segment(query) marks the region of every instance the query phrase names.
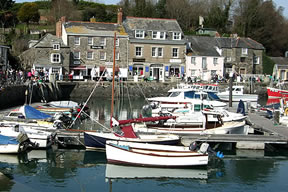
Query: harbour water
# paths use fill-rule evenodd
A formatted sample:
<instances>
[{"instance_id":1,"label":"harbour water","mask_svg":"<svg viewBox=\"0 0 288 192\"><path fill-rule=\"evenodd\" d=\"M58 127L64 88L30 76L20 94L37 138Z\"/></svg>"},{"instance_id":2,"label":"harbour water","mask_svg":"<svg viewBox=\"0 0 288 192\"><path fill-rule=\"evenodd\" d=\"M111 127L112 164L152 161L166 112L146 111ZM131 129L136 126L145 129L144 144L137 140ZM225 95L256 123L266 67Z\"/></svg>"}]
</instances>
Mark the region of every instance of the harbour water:
<instances>
[{"instance_id":1,"label":"harbour water","mask_svg":"<svg viewBox=\"0 0 288 192\"><path fill-rule=\"evenodd\" d=\"M215 160L210 162L208 168L194 169L170 169L138 168L106 165L105 152L88 151L82 150L37 150L18 156L12 155L0 155L0 172L5 175L0 174L0 191L42 191L46 192L57 191L111 191L115 192L120 191L126 192L133 191L142 192L146 191L169 192L201 191L205 192L224 191L234 192L239 191L257 191L262 192L269 191L287 191L288 185L287 179L288 175L288 150L277 150L273 152L265 151L238 150L234 151L224 151L225 156L223 160ZM93 99L89 104L91 111L91 117L96 121L108 127L110 116L110 100ZM135 100L130 102L126 101L115 105L115 115L120 119L138 117L145 102L144 100ZM80 127L84 129L96 129L99 127L98 123L87 120Z\"/></svg>"}]
</instances>

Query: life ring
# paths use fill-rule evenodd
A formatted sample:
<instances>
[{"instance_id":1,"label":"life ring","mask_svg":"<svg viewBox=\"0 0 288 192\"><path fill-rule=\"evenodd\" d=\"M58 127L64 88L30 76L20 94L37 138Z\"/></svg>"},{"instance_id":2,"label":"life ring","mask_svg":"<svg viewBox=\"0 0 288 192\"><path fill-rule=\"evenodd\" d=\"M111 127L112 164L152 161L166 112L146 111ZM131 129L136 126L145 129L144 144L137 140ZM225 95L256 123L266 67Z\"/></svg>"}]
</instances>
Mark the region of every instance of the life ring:
<instances>
[{"instance_id":1,"label":"life ring","mask_svg":"<svg viewBox=\"0 0 288 192\"><path fill-rule=\"evenodd\" d=\"M287 116L288 114L288 108L286 108L284 112L285 116Z\"/></svg>"}]
</instances>

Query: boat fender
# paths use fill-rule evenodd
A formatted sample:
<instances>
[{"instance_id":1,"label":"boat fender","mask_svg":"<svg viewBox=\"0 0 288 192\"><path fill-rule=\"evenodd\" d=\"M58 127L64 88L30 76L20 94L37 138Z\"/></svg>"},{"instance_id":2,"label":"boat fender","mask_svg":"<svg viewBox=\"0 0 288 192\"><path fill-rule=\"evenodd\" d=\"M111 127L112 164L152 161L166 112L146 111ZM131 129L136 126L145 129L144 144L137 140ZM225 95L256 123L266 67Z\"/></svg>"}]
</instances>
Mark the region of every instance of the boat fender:
<instances>
[{"instance_id":1,"label":"boat fender","mask_svg":"<svg viewBox=\"0 0 288 192\"><path fill-rule=\"evenodd\" d=\"M192 142L189 147L189 150L192 151L196 151L198 147L197 143L196 142Z\"/></svg>"},{"instance_id":2,"label":"boat fender","mask_svg":"<svg viewBox=\"0 0 288 192\"><path fill-rule=\"evenodd\" d=\"M286 108L284 113L286 117L288 114L288 108Z\"/></svg>"},{"instance_id":3,"label":"boat fender","mask_svg":"<svg viewBox=\"0 0 288 192\"><path fill-rule=\"evenodd\" d=\"M204 154L205 153L206 153L209 147L209 144L207 143L202 143L200 147L199 152Z\"/></svg>"}]
</instances>

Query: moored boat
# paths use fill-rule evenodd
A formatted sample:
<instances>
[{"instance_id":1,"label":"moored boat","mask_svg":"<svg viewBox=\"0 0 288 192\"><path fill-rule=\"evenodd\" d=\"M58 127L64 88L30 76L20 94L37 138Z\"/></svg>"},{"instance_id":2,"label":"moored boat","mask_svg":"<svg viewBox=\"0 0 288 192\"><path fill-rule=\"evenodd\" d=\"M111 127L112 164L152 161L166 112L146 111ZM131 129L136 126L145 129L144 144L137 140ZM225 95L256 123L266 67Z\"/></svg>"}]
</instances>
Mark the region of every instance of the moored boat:
<instances>
[{"instance_id":1,"label":"moored boat","mask_svg":"<svg viewBox=\"0 0 288 192\"><path fill-rule=\"evenodd\" d=\"M107 141L106 144L106 156L108 163L114 164L127 165L139 166L156 167L179 167L202 166L207 166L209 157L207 152L209 145L206 143L202 144L200 149L192 151L188 147L180 146L160 145L156 144L138 143L131 142Z\"/></svg>"}]
</instances>

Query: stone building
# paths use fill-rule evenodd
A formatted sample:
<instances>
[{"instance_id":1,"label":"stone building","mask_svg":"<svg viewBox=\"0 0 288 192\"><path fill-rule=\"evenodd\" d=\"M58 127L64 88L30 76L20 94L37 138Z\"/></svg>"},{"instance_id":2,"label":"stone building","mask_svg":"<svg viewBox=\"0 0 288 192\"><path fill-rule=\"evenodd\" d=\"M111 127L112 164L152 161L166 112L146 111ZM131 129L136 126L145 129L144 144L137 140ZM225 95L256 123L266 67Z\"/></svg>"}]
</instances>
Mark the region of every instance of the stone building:
<instances>
[{"instance_id":1,"label":"stone building","mask_svg":"<svg viewBox=\"0 0 288 192\"><path fill-rule=\"evenodd\" d=\"M284 56L286 57L270 57L275 64L274 65L273 71L272 76L273 74L274 79L287 81L288 79L288 54L286 55Z\"/></svg>"},{"instance_id":2,"label":"stone building","mask_svg":"<svg viewBox=\"0 0 288 192\"><path fill-rule=\"evenodd\" d=\"M227 72L233 71L239 74L262 74L263 68L263 52L265 49L263 45L250 38L236 37L228 37L230 38L222 37L215 37L217 43L216 45L220 50L222 56L225 57L224 64L224 71Z\"/></svg>"},{"instance_id":3,"label":"stone building","mask_svg":"<svg viewBox=\"0 0 288 192\"><path fill-rule=\"evenodd\" d=\"M21 62L24 69L33 69L38 71L42 70L45 71L49 71L49 74L56 73L60 74L64 74L69 72L70 57L70 48L66 45L64 43L61 38L59 38L54 35L48 33L42 37L39 41L35 43L27 50L22 53L19 57Z\"/></svg>"},{"instance_id":4,"label":"stone building","mask_svg":"<svg viewBox=\"0 0 288 192\"><path fill-rule=\"evenodd\" d=\"M173 76L181 77L181 75L185 73L185 41L183 33L176 19L141 18L139 17L127 17L123 23L126 31L129 35L129 66L128 73L130 77L137 75L144 78L163 81Z\"/></svg>"},{"instance_id":5,"label":"stone building","mask_svg":"<svg viewBox=\"0 0 288 192\"><path fill-rule=\"evenodd\" d=\"M73 75L73 79L81 79L98 77L103 75L104 79L112 77L112 72L114 52L114 35L115 37L115 68L116 74L123 78L127 78L128 54L128 36L122 26L122 10L119 10L117 23L110 23L96 22L94 17L88 22L66 21L63 17L56 25L56 35L62 38L64 44L70 47L71 55L70 71Z\"/></svg>"}]
</instances>

